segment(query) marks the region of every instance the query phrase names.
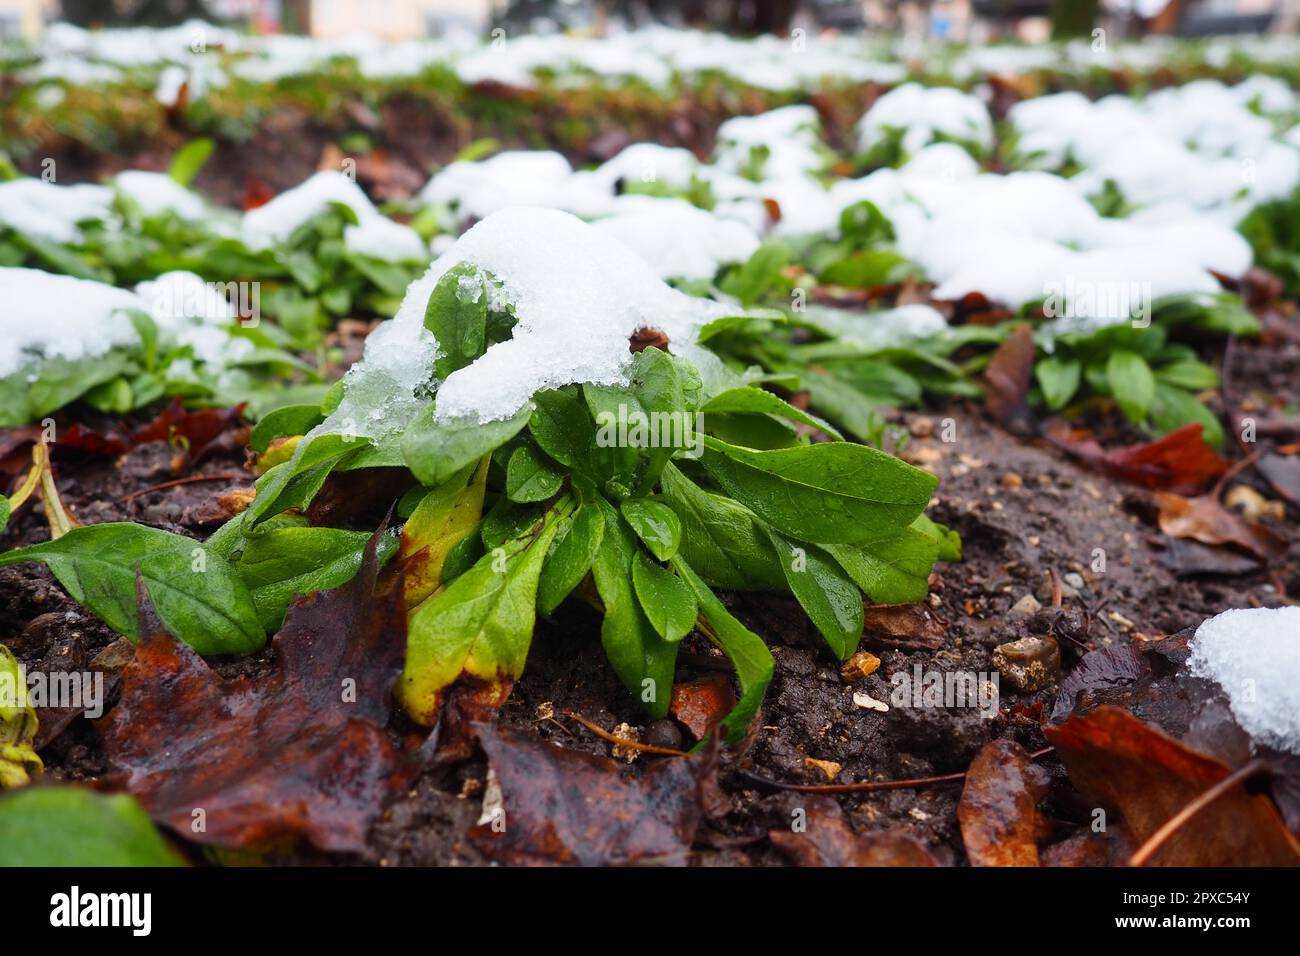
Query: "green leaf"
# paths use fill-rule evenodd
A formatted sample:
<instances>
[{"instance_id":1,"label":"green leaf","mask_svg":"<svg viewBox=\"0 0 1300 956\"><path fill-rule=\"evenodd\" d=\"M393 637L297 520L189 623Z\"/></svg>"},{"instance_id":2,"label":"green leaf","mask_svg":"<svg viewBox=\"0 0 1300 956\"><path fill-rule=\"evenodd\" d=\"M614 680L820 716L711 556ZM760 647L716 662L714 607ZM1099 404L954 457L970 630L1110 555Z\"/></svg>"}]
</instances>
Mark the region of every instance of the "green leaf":
<instances>
[{"instance_id":1,"label":"green leaf","mask_svg":"<svg viewBox=\"0 0 1300 956\"><path fill-rule=\"evenodd\" d=\"M802 378L802 383L809 395L812 406L836 422L852 436L862 441L873 442L877 440L883 421L879 410L882 405L889 404L888 400L878 395L866 395L853 386L824 371L809 370Z\"/></svg>"},{"instance_id":2,"label":"green leaf","mask_svg":"<svg viewBox=\"0 0 1300 956\"><path fill-rule=\"evenodd\" d=\"M213 153L216 143L209 137L201 137L189 141L175 153L168 170L169 176L181 186L189 186Z\"/></svg>"},{"instance_id":3,"label":"green leaf","mask_svg":"<svg viewBox=\"0 0 1300 956\"><path fill-rule=\"evenodd\" d=\"M265 452L273 439L289 436L304 435L322 421L323 417L319 405L302 404L284 406L270 411L263 416L252 429L249 436L249 447L256 452Z\"/></svg>"},{"instance_id":4,"label":"green leaf","mask_svg":"<svg viewBox=\"0 0 1300 956\"><path fill-rule=\"evenodd\" d=\"M0 867L171 867L183 865L182 857L167 844L135 799L125 794L103 795L79 786L45 786L24 789L0 798Z\"/></svg>"},{"instance_id":5,"label":"green leaf","mask_svg":"<svg viewBox=\"0 0 1300 956\"><path fill-rule=\"evenodd\" d=\"M439 584L448 584L470 569L483 556L484 548L481 537L475 534L470 534L461 539L448 550L442 566Z\"/></svg>"},{"instance_id":6,"label":"green leaf","mask_svg":"<svg viewBox=\"0 0 1300 956\"><path fill-rule=\"evenodd\" d=\"M780 282L783 270L790 260L792 254L790 248L783 242L773 241L762 244L739 269L734 270L724 277L720 285L722 291L737 298L746 306L757 301Z\"/></svg>"},{"instance_id":7,"label":"green leaf","mask_svg":"<svg viewBox=\"0 0 1300 956\"><path fill-rule=\"evenodd\" d=\"M687 478L675 465L670 463L662 474L663 501L673 508L682 523L681 556L712 585L730 590L783 590L785 586L784 574L769 539L759 526L753 513L732 499L706 491Z\"/></svg>"},{"instance_id":8,"label":"green leaf","mask_svg":"<svg viewBox=\"0 0 1300 956\"><path fill-rule=\"evenodd\" d=\"M938 549L937 560L949 562L962 560L962 541L958 532L936 522L923 513L910 525L910 530L918 531L926 535L936 542Z\"/></svg>"},{"instance_id":9,"label":"green leaf","mask_svg":"<svg viewBox=\"0 0 1300 956\"><path fill-rule=\"evenodd\" d=\"M255 482L256 497L244 514L243 528L250 530L267 518L293 507L304 507L312 501L332 471L340 466L350 457L370 448L369 441L351 436L336 434L306 436L296 444L291 460L271 468Z\"/></svg>"},{"instance_id":10,"label":"green leaf","mask_svg":"<svg viewBox=\"0 0 1300 956\"><path fill-rule=\"evenodd\" d=\"M249 537L235 568L249 590L262 625L269 632L277 631L283 622L285 612L295 596L339 587L353 578L361 566L370 533L323 527L282 527ZM377 552L380 563L386 562L397 549L397 541L392 535L380 535Z\"/></svg>"},{"instance_id":11,"label":"green leaf","mask_svg":"<svg viewBox=\"0 0 1300 956\"><path fill-rule=\"evenodd\" d=\"M538 591L538 607L541 614L550 615L588 574L603 539L605 527L602 511L593 504L583 504L560 529L542 570Z\"/></svg>"},{"instance_id":12,"label":"green leaf","mask_svg":"<svg viewBox=\"0 0 1300 956\"><path fill-rule=\"evenodd\" d=\"M833 651L843 661L855 651L861 639L864 622L862 594L854 583L821 549L807 545L797 545L773 530L767 529L780 558L787 582L794 595Z\"/></svg>"},{"instance_id":13,"label":"green leaf","mask_svg":"<svg viewBox=\"0 0 1300 956\"><path fill-rule=\"evenodd\" d=\"M1215 388L1219 383L1218 373L1212 366L1194 359L1175 362L1156 369L1155 374L1158 381L1167 385L1195 392Z\"/></svg>"},{"instance_id":14,"label":"green leaf","mask_svg":"<svg viewBox=\"0 0 1300 956\"><path fill-rule=\"evenodd\" d=\"M1064 407L1078 390L1082 375L1082 364L1079 360L1064 359L1058 356L1049 356L1040 360L1035 366L1034 371L1036 379L1043 393L1044 400L1049 409L1058 410Z\"/></svg>"},{"instance_id":15,"label":"green leaf","mask_svg":"<svg viewBox=\"0 0 1300 956\"><path fill-rule=\"evenodd\" d=\"M600 498L597 503L604 517L605 532L592 567L592 576L604 608L601 632L602 645L615 672L626 687L636 696L652 719L660 719L668 713L678 644L662 640L646 617L635 592L631 576L637 549L634 538L613 507Z\"/></svg>"},{"instance_id":16,"label":"green leaf","mask_svg":"<svg viewBox=\"0 0 1300 956\"><path fill-rule=\"evenodd\" d=\"M845 208L840 215L839 230L842 237L852 240L856 245L865 246L894 240L895 234L891 222L876 205L868 200L862 200Z\"/></svg>"},{"instance_id":17,"label":"green leaf","mask_svg":"<svg viewBox=\"0 0 1300 956\"><path fill-rule=\"evenodd\" d=\"M526 443L515 449L508 462L506 481L506 494L509 499L516 502L527 503L547 500L559 492L565 476L555 469L541 453Z\"/></svg>"},{"instance_id":18,"label":"green leaf","mask_svg":"<svg viewBox=\"0 0 1300 956\"><path fill-rule=\"evenodd\" d=\"M204 655L253 653L264 644L266 635L247 587L229 563L194 539L131 523L107 523L76 528L56 540L1 554L0 567L33 560L43 561L71 596L119 633L138 638L137 573L158 616L167 631Z\"/></svg>"},{"instance_id":19,"label":"green leaf","mask_svg":"<svg viewBox=\"0 0 1300 956\"><path fill-rule=\"evenodd\" d=\"M694 629L697 612L696 600L690 587L675 574L652 561L639 551L632 565L632 577L635 590L645 615L660 637L669 642L678 642Z\"/></svg>"},{"instance_id":20,"label":"green leaf","mask_svg":"<svg viewBox=\"0 0 1300 956\"><path fill-rule=\"evenodd\" d=\"M425 484L440 485L462 469L494 451L521 431L529 421L531 410L526 407L508 419L480 423L472 418L442 421L435 418L435 406L430 405L420 412L402 437L401 448L404 460L416 478Z\"/></svg>"},{"instance_id":21,"label":"green leaf","mask_svg":"<svg viewBox=\"0 0 1300 956\"><path fill-rule=\"evenodd\" d=\"M761 639L737 620L682 558L678 556L671 564L694 593L700 610L708 625L705 632L713 643L720 647L733 663L743 693L735 708L721 722L727 742L735 743L744 737L758 710L774 672L774 660L770 651Z\"/></svg>"},{"instance_id":22,"label":"green leaf","mask_svg":"<svg viewBox=\"0 0 1300 956\"><path fill-rule=\"evenodd\" d=\"M912 526L886 539L861 545L827 545L825 549L859 588L875 602L883 604L913 603L924 599L928 593L928 580L940 547L935 539Z\"/></svg>"},{"instance_id":23,"label":"green leaf","mask_svg":"<svg viewBox=\"0 0 1300 956\"><path fill-rule=\"evenodd\" d=\"M750 326L758 330L764 330L774 324L784 324L787 320L785 314L773 309L756 310L754 314L746 314L726 316L711 320L700 327L695 340L701 344L721 334Z\"/></svg>"},{"instance_id":24,"label":"green leaf","mask_svg":"<svg viewBox=\"0 0 1300 956\"><path fill-rule=\"evenodd\" d=\"M591 414L575 388L540 391L533 398L535 408L529 422L529 431L543 451L560 464L579 471L588 471L595 438L595 431Z\"/></svg>"},{"instance_id":25,"label":"green leaf","mask_svg":"<svg viewBox=\"0 0 1300 956\"><path fill-rule=\"evenodd\" d=\"M822 272L819 278L825 283L856 288L871 288L898 282L916 270L915 266L905 257L891 249L869 249L855 252L833 264Z\"/></svg>"},{"instance_id":26,"label":"green leaf","mask_svg":"<svg viewBox=\"0 0 1300 956\"><path fill-rule=\"evenodd\" d=\"M921 513L938 483L936 477L875 449L836 441L795 448L760 451L739 448L706 436L703 463L712 478L733 497L784 534L815 543L857 543L879 539L911 523Z\"/></svg>"},{"instance_id":27,"label":"green leaf","mask_svg":"<svg viewBox=\"0 0 1300 956\"><path fill-rule=\"evenodd\" d=\"M1186 391L1157 382L1156 395L1151 414L1152 422L1158 432L1164 434L1191 422L1201 422L1204 441L1213 448L1222 448L1225 438L1224 429L1218 417L1195 396Z\"/></svg>"},{"instance_id":28,"label":"green leaf","mask_svg":"<svg viewBox=\"0 0 1300 956\"><path fill-rule=\"evenodd\" d=\"M667 561L677 553L681 543L682 527L677 515L669 506L653 500L636 498L623 501L620 506L623 516L639 537L659 560Z\"/></svg>"},{"instance_id":29,"label":"green leaf","mask_svg":"<svg viewBox=\"0 0 1300 956\"><path fill-rule=\"evenodd\" d=\"M157 362L159 334L158 326L151 316L138 309L124 310L139 338L144 359L145 369L154 370Z\"/></svg>"},{"instance_id":30,"label":"green leaf","mask_svg":"<svg viewBox=\"0 0 1300 956\"><path fill-rule=\"evenodd\" d=\"M409 617L406 664L399 686L399 696L406 711L418 723L427 727L436 722L441 692L462 676L494 685L512 681L521 674L532 638L540 573L551 542L566 509L559 507L551 509L539 526L485 554L472 568L418 606Z\"/></svg>"},{"instance_id":31,"label":"green leaf","mask_svg":"<svg viewBox=\"0 0 1300 956\"><path fill-rule=\"evenodd\" d=\"M708 417L708 430L710 434L730 444L760 450L793 447L804 443L795 427L783 420L765 414L715 413Z\"/></svg>"},{"instance_id":32,"label":"green leaf","mask_svg":"<svg viewBox=\"0 0 1300 956\"><path fill-rule=\"evenodd\" d=\"M843 436L831 425L818 417L796 408L771 392L753 387L746 386L726 390L708 401L701 410L705 413L754 413L771 415L810 425L837 440L842 440Z\"/></svg>"},{"instance_id":33,"label":"green leaf","mask_svg":"<svg viewBox=\"0 0 1300 956\"><path fill-rule=\"evenodd\" d=\"M485 276L475 265L463 262L451 268L439 279L427 303L423 325L437 338L439 355L434 364L435 375L443 381L453 372L468 365L481 356L486 348L486 330L488 314L488 300Z\"/></svg>"},{"instance_id":34,"label":"green leaf","mask_svg":"<svg viewBox=\"0 0 1300 956\"><path fill-rule=\"evenodd\" d=\"M1155 379L1147 362L1137 353L1125 350L1118 350L1111 353L1106 366L1106 372L1109 389L1127 419L1136 424L1145 420L1155 398Z\"/></svg>"}]
</instances>

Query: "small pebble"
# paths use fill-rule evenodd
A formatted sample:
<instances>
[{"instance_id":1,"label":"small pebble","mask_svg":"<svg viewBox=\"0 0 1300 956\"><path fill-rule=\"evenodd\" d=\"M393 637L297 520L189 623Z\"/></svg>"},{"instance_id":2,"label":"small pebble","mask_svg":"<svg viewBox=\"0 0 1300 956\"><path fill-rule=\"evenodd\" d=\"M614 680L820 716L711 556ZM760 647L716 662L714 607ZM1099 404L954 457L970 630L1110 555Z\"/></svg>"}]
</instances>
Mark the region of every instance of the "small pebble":
<instances>
[{"instance_id":1,"label":"small pebble","mask_svg":"<svg viewBox=\"0 0 1300 956\"><path fill-rule=\"evenodd\" d=\"M670 749L683 749L683 736L679 727L672 720L662 719L650 723L645 729L643 743L651 746Z\"/></svg>"},{"instance_id":2,"label":"small pebble","mask_svg":"<svg viewBox=\"0 0 1300 956\"><path fill-rule=\"evenodd\" d=\"M993 650L992 661L1002 679L1018 692L1031 693L1052 685L1060 678L1061 668L1059 648L1053 637L1027 637L999 645Z\"/></svg>"}]
</instances>

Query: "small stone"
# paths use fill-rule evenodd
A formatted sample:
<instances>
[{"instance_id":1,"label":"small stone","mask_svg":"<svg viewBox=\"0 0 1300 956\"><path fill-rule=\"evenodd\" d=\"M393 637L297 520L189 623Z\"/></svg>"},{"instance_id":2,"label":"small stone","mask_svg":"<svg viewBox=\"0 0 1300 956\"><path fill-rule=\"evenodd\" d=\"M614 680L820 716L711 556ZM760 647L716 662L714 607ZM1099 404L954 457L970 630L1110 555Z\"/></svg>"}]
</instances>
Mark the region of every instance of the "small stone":
<instances>
[{"instance_id":1,"label":"small stone","mask_svg":"<svg viewBox=\"0 0 1300 956\"><path fill-rule=\"evenodd\" d=\"M932 419L926 416L918 416L910 422L910 430L912 435L919 438L925 438L931 436L934 431L934 423Z\"/></svg>"},{"instance_id":2,"label":"small stone","mask_svg":"<svg viewBox=\"0 0 1300 956\"><path fill-rule=\"evenodd\" d=\"M1055 639L1048 637L1028 637L999 645L993 650L992 661L1002 679L1018 691L1031 693L1052 685L1059 679L1061 671L1059 648Z\"/></svg>"},{"instance_id":3,"label":"small stone","mask_svg":"<svg viewBox=\"0 0 1300 956\"><path fill-rule=\"evenodd\" d=\"M679 727L672 720L662 719L651 723L646 727L642 742L648 745L661 748L680 750L683 745L683 735Z\"/></svg>"},{"instance_id":4,"label":"small stone","mask_svg":"<svg viewBox=\"0 0 1300 956\"><path fill-rule=\"evenodd\" d=\"M872 653L865 651L855 652L842 666L840 672L843 682L848 683L865 678L876 671L880 665L880 659Z\"/></svg>"},{"instance_id":5,"label":"small stone","mask_svg":"<svg viewBox=\"0 0 1300 956\"><path fill-rule=\"evenodd\" d=\"M1025 594L1013 605L1008 614L1009 618L1027 618L1031 617L1041 609L1042 605L1032 594Z\"/></svg>"},{"instance_id":6,"label":"small stone","mask_svg":"<svg viewBox=\"0 0 1300 956\"><path fill-rule=\"evenodd\" d=\"M810 757L805 757L804 761L807 766L813 767L821 771L825 776L828 781L833 781L842 769L842 765L836 762L827 760L821 760Z\"/></svg>"},{"instance_id":7,"label":"small stone","mask_svg":"<svg viewBox=\"0 0 1300 956\"><path fill-rule=\"evenodd\" d=\"M1003 487L1017 489L1022 487L1024 483L1021 476L1013 472L1006 472L1000 477L1000 482Z\"/></svg>"},{"instance_id":8,"label":"small stone","mask_svg":"<svg viewBox=\"0 0 1300 956\"><path fill-rule=\"evenodd\" d=\"M853 694L853 701L856 706L861 708L874 710L880 712L888 712L890 708L885 702L873 698L869 695L863 692L858 692Z\"/></svg>"},{"instance_id":9,"label":"small stone","mask_svg":"<svg viewBox=\"0 0 1300 956\"><path fill-rule=\"evenodd\" d=\"M1087 588L1087 584L1082 575L1077 572L1068 572L1063 575L1063 583L1078 592Z\"/></svg>"}]
</instances>

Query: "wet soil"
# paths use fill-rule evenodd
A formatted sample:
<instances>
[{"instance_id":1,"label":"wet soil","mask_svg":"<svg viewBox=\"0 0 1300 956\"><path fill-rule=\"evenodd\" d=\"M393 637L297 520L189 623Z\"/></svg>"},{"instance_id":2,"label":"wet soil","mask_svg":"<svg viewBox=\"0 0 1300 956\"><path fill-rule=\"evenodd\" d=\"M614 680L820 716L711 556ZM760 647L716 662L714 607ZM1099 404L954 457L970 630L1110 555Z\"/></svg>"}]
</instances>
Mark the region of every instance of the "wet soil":
<instances>
[{"instance_id":1,"label":"wet soil","mask_svg":"<svg viewBox=\"0 0 1300 956\"><path fill-rule=\"evenodd\" d=\"M935 649L906 649L865 638L863 646L881 659L875 673L849 681L792 600L757 593L724 596L734 613L768 640L776 661L775 677L748 741L724 759L719 776L722 798L696 836L691 862L701 865L769 865L789 862L767 839L768 830L785 828L807 796L762 786L754 777L791 783L826 783L833 764L836 783L923 777L963 770L987 741L1008 736L1033 751L1045 745L1038 723L1057 693L1054 685L1029 695L1001 683L1001 708L992 720L973 707L876 709L855 702L855 694L890 702L892 675L921 670L993 672L992 648L1025 635L1056 634L1067 674L1085 649L1160 640L1227 608L1277 604L1300 596L1300 512L1292 505L1277 530L1290 541L1290 554L1273 568L1237 573L1191 573L1170 556L1170 541L1156 528L1150 492L1087 469L1045 441L1014 436L989 421L979 406L953 405L894 417L911 434L900 454L942 478L930 514L962 534L963 560L936 567L930 609L947 626ZM650 726L603 659L596 612L570 601L551 619L540 621L525 673L501 712L500 721L511 729L589 753L610 754L611 744L566 715L573 712L605 729L662 746L688 746L694 739L684 725L668 720ZM160 441L135 448L116 461L72 454L55 459L64 502L83 521L135 520L198 537L213 530L212 496L251 483L240 449L217 449L195 464ZM364 858L295 861L395 865L474 864L484 862L466 836L480 814L487 764L479 755L424 775L375 823ZM0 637L31 670L84 669L118 638L80 609L39 565L0 569ZM960 784L836 796L857 830L904 829L946 863L966 862L955 812ZM1241 346L1233 359L1238 401L1263 408L1300 406L1300 348ZM105 769L100 739L89 721L44 715L65 728L41 750L49 778L94 782ZM677 681L694 681L726 669L707 642L695 634L683 643ZM5 534L5 549L47 536L40 512L24 507ZM258 670L264 658L218 664L227 675ZM147 488L193 474L223 477L139 493ZM1235 479L1274 497L1248 468ZM664 758L640 752L629 772ZM1026 610L1027 594L1041 607Z\"/></svg>"}]
</instances>

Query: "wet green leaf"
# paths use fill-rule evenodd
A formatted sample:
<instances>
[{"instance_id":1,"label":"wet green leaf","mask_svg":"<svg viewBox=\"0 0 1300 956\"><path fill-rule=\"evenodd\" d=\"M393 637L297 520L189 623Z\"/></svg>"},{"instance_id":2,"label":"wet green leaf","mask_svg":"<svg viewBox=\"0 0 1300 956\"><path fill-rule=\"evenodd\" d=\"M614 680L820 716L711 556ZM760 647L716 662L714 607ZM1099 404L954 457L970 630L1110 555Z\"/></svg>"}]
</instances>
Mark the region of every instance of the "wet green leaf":
<instances>
[{"instance_id":1,"label":"wet green leaf","mask_svg":"<svg viewBox=\"0 0 1300 956\"><path fill-rule=\"evenodd\" d=\"M248 588L228 562L196 540L160 530L127 523L107 523L75 528L58 539L0 555L0 567L27 561L43 561L71 596L115 630L135 639L138 635L136 579L137 573L166 630L202 654L246 654L258 650L267 638Z\"/></svg>"},{"instance_id":2,"label":"wet green leaf","mask_svg":"<svg viewBox=\"0 0 1300 956\"><path fill-rule=\"evenodd\" d=\"M788 449L753 451L707 438L703 463L712 478L728 493L782 533L796 539L821 543L856 543L880 539L912 522L925 506L938 483L936 477L877 450L847 443L833 442Z\"/></svg>"},{"instance_id":3,"label":"wet green leaf","mask_svg":"<svg viewBox=\"0 0 1300 956\"><path fill-rule=\"evenodd\" d=\"M0 798L0 867L169 867L183 865L181 857L167 844L138 803L129 795L102 795L78 786L30 787Z\"/></svg>"},{"instance_id":4,"label":"wet green leaf","mask_svg":"<svg viewBox=\"0 0 1300 956\"><path fill-rule=\"evenodd\" d=\"M639 551L632 565L633 584L645 615L660 637L669 642L678 642L694 629L697 610L696 601L692 591L677 575L652 561Z\"/></svg>"}]
</instances>

